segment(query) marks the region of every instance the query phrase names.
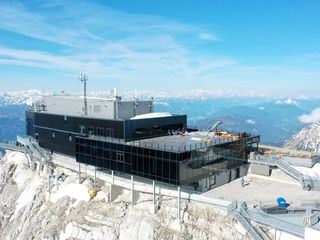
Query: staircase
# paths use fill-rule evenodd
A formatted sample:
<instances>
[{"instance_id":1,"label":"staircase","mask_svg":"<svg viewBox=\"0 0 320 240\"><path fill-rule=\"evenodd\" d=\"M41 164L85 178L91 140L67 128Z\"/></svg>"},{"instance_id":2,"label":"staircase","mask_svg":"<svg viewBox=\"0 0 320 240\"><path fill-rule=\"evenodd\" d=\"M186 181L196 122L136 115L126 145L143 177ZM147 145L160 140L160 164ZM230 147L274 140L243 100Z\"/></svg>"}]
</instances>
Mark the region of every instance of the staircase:
<instances>
[{"instance_id":1,"label":"staircase","mask_svg":"<svg viewBox=\"0 0 320 240\"><path fill-rule=\"evenodd\" d=\"M264 239L256 229L252 225L249 219L250 219L250 217L245 209L246 205L245 203L239 203L239 204L235 201L228 206L228 214L233 218L239 222L244 228L252 239L257 240L262 240Z\"/></svg>"},{"instance_id":2,"label":"staircase","mask_svg":"<svg viewBox=\"0 0 320 240\"><path fill-rule=\"evenodd\" d=\"M260 209L249 209L248 212L250 219L255 222L269 227L275 229L292 234L298 237L303 238L304 238L304 228L302 225L296 224L293 223L277 217L277 216L265 213Z\"/></svg>"},{"instance_id":3,"label":"staircase","mask_svg":"<svg viewBox=\"0 0 320 240\"><path fill-rule=\"evenodd\" d=\"M26 138L24 138L17 136L17 141L15 142L0 142L0 148L6 149L9 150L21 152L26 154L28 160L30 164L32 159L33 160L40 162L40 164L47 165L45 164L50 164L50 155L47 151L40 147L36 140L30 137ZM20 147L15 143L20 143Z\"/></svg>"},{"instance_id":4,"label":"staircase","mask_svg":"<svg viewBox=\"0 0 320 240\"><path fill-rule=\"evenodd\" d=\"M273 156L273 160L276 166L283 171L300 182L304 175L302 173L298 171L294 168L288 163L284 161L283 162L280 158L274 157Z\"/></svg>"},{"instance_id":5,"label":"staircase","mask_svg":"<svg viewBox=\"0 0 320 240\"><path fill-rule=\"evenodd\" d=\"M234 210L229 214L235 219L245 228L247 232L250 236L252 239L257 240L262 240L264 239L258 232L245 217L243 217L241 213Z\"/></svg>"},{"instance_id":6,"label":"staircase","mask_svg":"<svg viewBox=\"0 0 320 240\"><path fill-rule=\"evenodd\" d=\"M281 158L274 155L270 158L266 158L263 156L259 155L259 160L249 160L250 164L251 163L262 165L276 166L277 167L287 174L300 182L304 190L313 190L320 191L320 180L316 178L314 178L304 175L300 172L294 168L288 163L282 160Z\"/></svg>"},{"instance_id":7,"label":"staircase","mask_svg":"<svg viewBox=\"0 0 320 240\"><path fill-rule=\"evenodd\" d=\"M0 148L6 149L9 150L21 152L25 153L26 152L26 148L25 147L17 146L15 143L11 142L0 142Z\"/></svg>"}]
</instances>

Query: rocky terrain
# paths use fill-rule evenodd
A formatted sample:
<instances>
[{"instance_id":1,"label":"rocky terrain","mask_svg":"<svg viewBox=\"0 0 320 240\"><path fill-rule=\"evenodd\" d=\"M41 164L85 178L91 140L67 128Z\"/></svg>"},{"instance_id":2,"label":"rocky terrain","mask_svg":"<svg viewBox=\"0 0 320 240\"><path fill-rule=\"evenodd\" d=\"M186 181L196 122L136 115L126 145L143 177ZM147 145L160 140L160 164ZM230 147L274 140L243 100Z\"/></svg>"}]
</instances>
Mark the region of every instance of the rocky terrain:
<instances>
[{"instance_id":1,"label":"rocky terrain","mask_svg":"<svg viewBox=\"0 0 320 240\"><path fill-rule=\"evenodd\" d=\"M313 152L319 152L320 150L320 123L312 123L304 128L299 132L292 137L292 138L285 142L284 147L289 149L296 150L301 150Z\"/></svg>"},{"instance_id":2,"label":"rocky terrain","mask_svg":"<svg viewBox=\"0 0 320 240\"><path fill-rule=\"evenodd\" d=\"M156 215L152 213L152 196L148 194L140 194L138 201L133 207L129 203L130 193L125 191L112 203L108 203L109 191L109 186L102 182L98 183L100 190L94 198L90 197L88 190L91 185L90 178L84 179L83 184L78 184L76 173L57 167L53 170L55 176L65 176L55 183L50 194L48 192L48 175L45 171L37 172L30 169L24 154L9 151L0 161L0 239L99 239L111 240L175 239L248 239L240 225L220 211L211 207L185 201L183 203L183 223L179 223L176 219L176 199L164 198Z\"/></svg>"}]
</instances>

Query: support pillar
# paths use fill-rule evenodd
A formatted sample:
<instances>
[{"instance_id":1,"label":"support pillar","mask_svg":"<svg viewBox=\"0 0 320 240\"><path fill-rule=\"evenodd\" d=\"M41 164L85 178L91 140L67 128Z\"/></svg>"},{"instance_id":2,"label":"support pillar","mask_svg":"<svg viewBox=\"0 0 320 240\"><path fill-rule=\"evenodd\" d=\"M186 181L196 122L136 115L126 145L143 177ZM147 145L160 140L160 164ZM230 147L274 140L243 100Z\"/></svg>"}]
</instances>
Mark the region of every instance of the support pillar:
<instances>
[{"instance_id":1,"label":"support pillar","mask_svg":"<svg viewBox=\"0 0 320 240\"><path fill-rule=\"evenodd\" d=\"M178 204L177 202L178 208L178 212L177 216L178 220L181 220L181 214L180 207L181 193L180 186L178 186Z\"/></svg>"},{"instance_id":2,"label":"support pillar","mask_svg":"<svg viewBox=\"0 0 320 240\"><path fill-rule=\"evenodd\" d=\"M121 187L117 186L112 184L110 187L110 196L109 200L111 204L118 196L122 194L123 190Z\"/></svg>"},{"instance_id":3,"label":"support pillar","mask_svg":"<svg viewBox=\"0 0 320 240\"><path fill-rule=\"evenodd\" d=\"M133 175L131 175L131 195L132 207L134 204L134 186Z\"/></svg>"},{"instance_id":4,"label":"support pillar","mask_svg":"<svg viewBox=\"0 0 320 240\"><path fill-rule=\"evenodd\" d=\"M111 171L112 177L112 183L114 186L114 171L113 170Z\"/></svg>"},{"instance_id":5,"label":"support pillar","mask_svg":"<svg viewBox=\"0 0 320 240\"><path fill-rule=\"evenodd\" d=\"M155 182L153 179L153 212L155 215L158 211L160 207L160 199L157 200L156 197L156 193L155 189L156 190L155 186Z\"/></svg>"}]
</instances>

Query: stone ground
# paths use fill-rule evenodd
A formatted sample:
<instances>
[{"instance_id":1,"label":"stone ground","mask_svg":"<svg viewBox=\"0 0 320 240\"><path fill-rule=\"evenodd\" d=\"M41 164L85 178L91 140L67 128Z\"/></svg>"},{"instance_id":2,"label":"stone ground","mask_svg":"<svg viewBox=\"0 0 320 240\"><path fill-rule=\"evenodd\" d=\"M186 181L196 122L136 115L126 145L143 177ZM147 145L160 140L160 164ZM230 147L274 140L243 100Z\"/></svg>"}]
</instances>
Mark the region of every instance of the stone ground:
<instances>
[{"instance_id":1,"label":"stone ground","mask_svg":"<svg viewBox=\"0 0 320 240\"><path fill-rule=\"evenodd\" d=\"M203 195L211 197L220 198L226 200L232 200L245 201L249 204L255 205L260 203L265 204L276 204L276 199L279 197L283 197L293 206L298 206L302 203L308 203L318 201L320 200L320 191L306 191L302 189L299 182L289 176L285 174L280 170L274 169L271 176L267 177L253 174L248 174L245 178L245 187L241 187L241 179L238 179L230 183L225 185L209 191L203 194Z\"/></svg>"}]
</instances>

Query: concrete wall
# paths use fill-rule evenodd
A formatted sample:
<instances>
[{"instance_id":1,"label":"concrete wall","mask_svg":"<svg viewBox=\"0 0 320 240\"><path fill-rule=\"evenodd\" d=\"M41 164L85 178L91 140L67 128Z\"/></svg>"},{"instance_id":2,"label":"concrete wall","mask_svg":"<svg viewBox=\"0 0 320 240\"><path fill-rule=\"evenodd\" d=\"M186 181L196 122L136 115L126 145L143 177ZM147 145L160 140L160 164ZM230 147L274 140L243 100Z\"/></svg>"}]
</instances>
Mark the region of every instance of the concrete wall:
<instances>
[{"instance_id":1,"label":"concrete wall","mask_svg":"<svg viewBox=\"0 0 320 240\"><path fill-rule=\"evenodd\" d=\"M269 176L271 175L271 171L270 166L266 165L253 164L252 163L250 167L251 173L265 176Z\"/></svg>"}]
</instances>

